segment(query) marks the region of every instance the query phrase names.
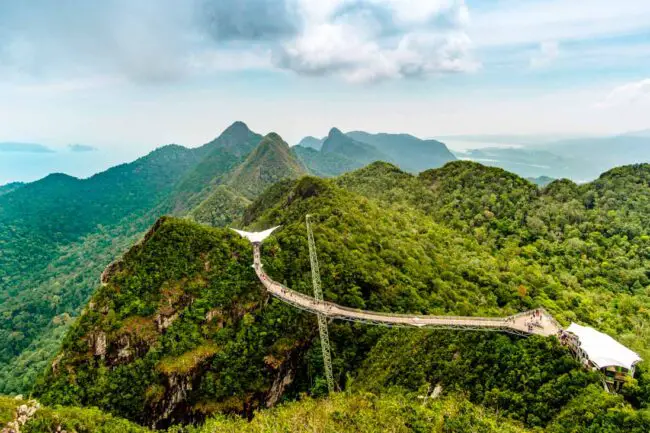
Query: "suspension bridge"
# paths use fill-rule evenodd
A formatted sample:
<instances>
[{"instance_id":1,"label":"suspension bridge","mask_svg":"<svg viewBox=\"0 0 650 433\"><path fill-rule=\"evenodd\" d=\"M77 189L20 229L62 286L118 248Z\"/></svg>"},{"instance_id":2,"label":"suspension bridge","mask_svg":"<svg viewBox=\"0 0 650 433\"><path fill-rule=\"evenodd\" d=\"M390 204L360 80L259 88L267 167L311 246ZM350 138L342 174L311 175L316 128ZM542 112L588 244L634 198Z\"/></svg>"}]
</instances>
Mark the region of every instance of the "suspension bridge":
<instances>
[{"instance_id":1,"label":"suspension bridge","mask_svg":"<svg viewBox=\"0 0 650 433\"><path fill-rule=\"evenodd\" d=\"M538 309L504 317L450 316L385 313L351 308L323 300L320 276L314 240L308 215L306 219L314 293L313 297L291 289L274 280L265 273L261 259L261 244L278 226L262 232L249 232L232 229L253 243L253 267L260 281L269 293L280 300L297 308L317 315L327 382L330 390L333 391L333 385L327 319L336 319L392 327L428 328L483 331L496 331L525 336L529 335L556 336L562 329L559 323L544 309Z\"/></svg>"}]
</instances>

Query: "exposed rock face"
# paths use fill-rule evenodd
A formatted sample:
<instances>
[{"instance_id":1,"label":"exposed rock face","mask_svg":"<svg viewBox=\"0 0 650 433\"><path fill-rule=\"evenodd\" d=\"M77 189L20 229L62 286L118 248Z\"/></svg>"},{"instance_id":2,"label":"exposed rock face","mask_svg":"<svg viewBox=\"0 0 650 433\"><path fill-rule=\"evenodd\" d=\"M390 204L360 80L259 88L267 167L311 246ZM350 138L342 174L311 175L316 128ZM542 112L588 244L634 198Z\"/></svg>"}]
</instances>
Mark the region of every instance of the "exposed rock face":
<instances>
[{"instance_id":1,"label":"exposed rock face","mask_svg":"<svg viewBox=\"0 0 650 433\"><path fill-rule=\"evenodd\" d=\"M290 365L285 368L281 369L278 373L268 393L265 404L267 408L275 405L283 394L286 387L292 383L295 375L294 367Z\"/></svg>"},{"instance_id":2,"label":"exposed rock face","mask_svg":"<svg viewBox=\"0 0 650 433\"><path fill-rule=\"evenodd\" d=\"M115 274L120 271L121 265L121 261L116 261L111 263L105 268L100 277L100 281L102 285L106 285ZM92 310L92 306L90 309Z\"/></svg>"},{"instance_id":3,"label":"exposed rock face","mask_svg":"<svg viewBox=\"0 0 650 433\"><path fill-rule=\"evenodd\" d=\"M129 361L132 356L132 351L130 345L130 338L126 335L124 335L119 338L118 343L119 346L117 356L118 360L125 361Z\"/></svg>"},{"instance_id":4,"label":"exposed rock face","mask_svg":"<svg viewBox=\"0 0 650 433\"><path fill-rule=\"evenodd\" d=\"M102 358L100 359L104 359L107 349L107 337L105 331L99 331L91 335L89 343L94 355Z\"/></svg>"},{"instance_id":5,"label":"exposed rock face","mask_svg":"<svg viewBox=\"0 0 650 433\"><path fill-rule=\"evenodd\" d=\"M168 382L164 398L153 408L152 415L154 415L151 428L164 428L174 420L173 416L181 407L185 407L189 393L193 390L194 375L169 375Z\"/></svg>"},{"instance_id":6,"label":"exposed rock face","mask_svg":"<svg viewBox=\"0 0 650 433\"><path fill-rule=\"evenodd\" d=\"M223 312L219 309L214 309L207 312L205 317L205 321L209 323L213 321L214 320L216 320L217 328L219 329L223 328L224 324L224 317Z\"/></svg>"},{"instance_id":7,"label":"exposed rock face","mask_svg":"<svg viewBox=\"0 0 650 433\"><path fill-rule=\"evenodd\" d=\"M59 364L61 361L65 356L65 352L61 352L60 354L56 356L52 362L51 366L53 374L57 375L56 374L58 373L58 368Z\"/></svg>"},{"instance_id":8,"label":"exposed rock face","mask_svg":"<svg viewBox=\"0 0 650 433\"><path fill-rule=\"evenodd\" d=\"M11 421L5 426L0 433L20 433L22 428L33 416L40 408L40 404L34 400L30 400L25 404L21 405L16 409L16 413L13 421Z\"/></svg>"},{"instance_id":9,"label":"exposed rock face","mask_svg":"<svg viewBox=\"0 0 650 433\"><path fill-rule=\"evenodd\" d=\"M175 312L168 316L160 313L155 316L155 321L159 332L162 332L168 328L179 316L178 312Z\"/></svg>"}]
</instances>

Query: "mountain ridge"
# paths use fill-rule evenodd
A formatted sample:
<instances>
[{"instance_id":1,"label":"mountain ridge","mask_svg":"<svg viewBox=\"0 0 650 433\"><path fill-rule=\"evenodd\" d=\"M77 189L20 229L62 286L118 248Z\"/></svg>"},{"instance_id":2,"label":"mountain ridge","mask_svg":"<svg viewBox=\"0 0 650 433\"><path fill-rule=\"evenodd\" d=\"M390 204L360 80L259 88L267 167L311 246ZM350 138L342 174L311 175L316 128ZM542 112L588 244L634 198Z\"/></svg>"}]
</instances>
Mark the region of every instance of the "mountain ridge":
<instances>
[{"instance_id":1,"label":"mountain ridge","mask_svg":"<svg viewBox=\"0 0 650 433\"><path fill-rule=\"evenodd\" d=\"M381 152L373 146L356 140L342 133L339 129L334 127L330 131L321 148L321 152L325 154L338 154L350 159L357 161L363 165L380 160L389 160L388 156Z\"/></svg>"},{"instance_id":2,"label":"mountain ridge","mask_svg":"<svg viewBox=\"0 0 650 433\"><path fill-rule=\"evenodd\" d=\"M254 199L270 185L285 178L296 178L306 173L306 169L290 150L288 144L276 133L268 133L251 152L246 159L229 176L227 183L230 188L240 193L249 199Z\"/></svg>"},{"instance_id":3,"label":"mountain ridge","mask_svg":"<svg viewBox=\"0 0 650 433\"><path fill-rule=\"evenodd\" d=\"M456 158L448 149L444 143L433 139L423 140L409 134L394 134L384 133L372 134L361 131L352 131L345 134L358 141L370 144L389 157L391 161L397 163L403 170L416 173L428 169L442 166L448 162L456 160Z\"/></svg>"}]
</instances>

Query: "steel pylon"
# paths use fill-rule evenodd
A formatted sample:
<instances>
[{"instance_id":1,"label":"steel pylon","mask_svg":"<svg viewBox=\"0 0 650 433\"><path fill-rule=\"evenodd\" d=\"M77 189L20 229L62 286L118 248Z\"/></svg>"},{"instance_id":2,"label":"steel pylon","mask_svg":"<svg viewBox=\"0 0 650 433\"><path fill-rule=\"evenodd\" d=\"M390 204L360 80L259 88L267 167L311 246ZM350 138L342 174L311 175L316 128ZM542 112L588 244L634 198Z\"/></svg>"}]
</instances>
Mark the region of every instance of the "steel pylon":
<instances>
[{"instance_id":1,"label":"steel pylon","mask_svg":"<svg viewBox=\"0 0 650 433\"><path fill-rule=\"evenodd\" d=\"M332 368L330 343L326 316L321 313L317 313L318 324L325 372L329 393L334 392L334 382ZM323 301L323 296L318 262L315 243L310 222L310 215L306 215L306 223L312 276L312 280L314 293L314 298L318 301Z\"/></svg>"}]
</instances>

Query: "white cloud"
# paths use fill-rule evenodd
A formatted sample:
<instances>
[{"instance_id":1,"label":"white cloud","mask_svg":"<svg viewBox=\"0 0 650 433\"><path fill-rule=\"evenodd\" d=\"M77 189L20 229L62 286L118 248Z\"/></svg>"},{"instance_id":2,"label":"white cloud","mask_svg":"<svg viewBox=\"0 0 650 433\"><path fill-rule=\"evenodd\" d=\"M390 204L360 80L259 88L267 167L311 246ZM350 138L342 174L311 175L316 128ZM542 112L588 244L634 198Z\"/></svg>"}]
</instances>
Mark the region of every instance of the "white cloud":
<instances>
[{"instance_id":1,"label":"white cloud","mask_svg":"<svg viewBox=\"0 0 650 433\"><path fill-rule=\"evenodd\" d=\"M615 87L603 100L596 104L596 108L605 109L640 104L646 104L650 105L650 78L628 83Z\"/></svg>"},{"instance_id":2,"label":"white cloud","mask_svg":"<svg viewBox=\"0 0 650 433\"><path fill-rule=\"evenodd\" d=\"M314 75L336 74L351 82L364 82L388 79L429 76L434 74L474 71L479 65L471 58L471 42L465 31L469 18L468 10L463 0L370 0L366 1L334 0L327 2L316 0L295 0L302 21L301 30L291 39L284 41L276 56L276 61L279 66L301 74Z\"/></svg>"},{"instance_id":3,"label":"white cloud","mask_svg":"<svg viewBox=\"0 0 650 433\"><path fill-rule=\"evenodd\" d=\"M610 0L545 0L543 1L511 1L491 2L487 5L482 5L479 1L477 9L472 11L472 25L468 32L470 36L479 46L499 46L538 43L539 41L554 40L570 41L624 35L647 30L650 22L650 2L646 0L618 0L614 3Z\"/></svg>"},{"instance_id":4,"label":"white cloud","mask_svg":"<svg viewBox=\"0 0 650 433\"><path fill-rule=\"evenodd\" d=\"M0 74L5 80L28 75L56 80L101 75L112 75L140 83L163 82L185 79L188 75L225 70L280 68L307 75L337 75L351 81L372 81L384 79L428 76L433 74L469 71L478 67L471 57L471 42L465 31L469 23L469 11L463 0L189 0L182 2L171 0L107 0L98 5L89 6L72 0L62 0L53 5L45 0L30 2L8 0L0 3Z\"/></svg>"},{"instance_id":5,"label":"white cloud","mask_svg":"<svg viewBox=\"0 0 650 433\"><path fill-rule=\"evenodd\" d=\"M557 59L560 53L559 44L555 41L546 41L541 43L540 42L539 50L534 53L530 59L530 67L534 69L542 68L547 66Z\"/></svg>"}]
</instances>

